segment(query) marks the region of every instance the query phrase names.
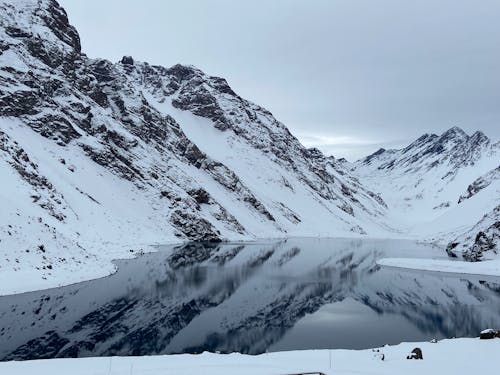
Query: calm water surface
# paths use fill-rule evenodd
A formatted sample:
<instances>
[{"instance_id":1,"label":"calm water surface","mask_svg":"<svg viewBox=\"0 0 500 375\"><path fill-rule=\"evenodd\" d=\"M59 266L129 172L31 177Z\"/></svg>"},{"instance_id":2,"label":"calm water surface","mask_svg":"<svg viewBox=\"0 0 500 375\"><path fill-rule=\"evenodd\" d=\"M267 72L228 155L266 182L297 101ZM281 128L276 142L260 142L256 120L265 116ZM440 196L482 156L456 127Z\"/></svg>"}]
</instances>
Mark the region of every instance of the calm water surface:
<instances>
[{"instance_id":1,"label":"calm water surface","mask_svg":"<svg viewBox=\"0 0 500 375\"><path fill-rule=\"evenodd\" d=\"M253 243L231 244L192 244L161 248L158 253L145 255L137 259L118 262L119 271L110 277L60 288L0 298L0 360L121 355L146 355L168 353L195 353L204 351L239 352L254 354L270 351L321 348L363 348L435 338L475 336L486 327L500 327L500 279L448 274L438 274L378 267L375 260L384 257L412 257L435 258L443 257L443 250L423 246L409 241L333 239L290 239Z\"/></svg>"}]
</instances>

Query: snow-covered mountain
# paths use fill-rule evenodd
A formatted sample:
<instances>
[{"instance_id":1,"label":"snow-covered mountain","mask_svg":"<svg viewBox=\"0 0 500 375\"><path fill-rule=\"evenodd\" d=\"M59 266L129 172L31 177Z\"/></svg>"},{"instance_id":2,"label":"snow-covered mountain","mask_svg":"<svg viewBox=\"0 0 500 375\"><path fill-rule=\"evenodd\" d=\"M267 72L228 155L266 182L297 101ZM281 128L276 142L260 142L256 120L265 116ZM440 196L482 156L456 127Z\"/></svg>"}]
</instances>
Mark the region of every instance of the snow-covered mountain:
<instances>
[{"instance_id":1,"label":"snow-covered mountain","mask_svg":"<svg viewBox=\"0 0 500 375\"><path fill-rule=\"evenodd\" d=\"M53 0L0 0L0 158L1 198L0 229L1 282L17 275L29 275L30 280L52 278L53 274L68 274L67 282L109 273L113 268L107 260L125 255L140 245L190 239L211 241L294 235L383 235L388 229L385 219L386 204L380 197L367 189L332 157L326 157L315 149L306 149L269 111L237 95L224 79L207 75L195 67L179 65L168 68L135 61L129 56L116 63L101 59L91 59L81 52L79 34L70 24L64 10Z\"/></svg>"},{"instance_id":2,"label":"snow-covered mountain","mask_svg":"<svg viewBox=\"0 0 500 375\"><path fill-rule=\"evenodd\" d=\"M493 142L479 130L470 136L458 127L453 127L440 135L425 134L403 149L389 150L382 149L352 164L344 163L362 182L380 194L387 203L390 220L411 235L424 239L432 238L441 242L449 242L448 250L450 255L463 254L466 259L475 260L485 250L498 250L500 219L500 142Z\"/></svg>"},{"instance_id":3,"label":"snow-covered mountain","mask_svg":"<svg viewBox=\"0 0 500 375\"><path fill-rule=\"evenodd\" d=\"M223 78L210 76L192 66L178 65L168 68L139 62L128 56L115 63L102 59L89 59L81 50L79 35L56 0L0 0L0 201L0 284L15 278L15 292L34 288L34 281L45 287L106 275L115 268L108 260L130 256L151 244L188 240L220 241L293 236L365 236L380 237L406 236L450 242L449 253L479 254L498 242L499 185L498 180L499 146L479 131L470 136L455 127L441 135L425 135L403 150L383 150L352 164L323 155L318 149L307 149L268 110L239 96Z\"/></svg>"}]
</instances>

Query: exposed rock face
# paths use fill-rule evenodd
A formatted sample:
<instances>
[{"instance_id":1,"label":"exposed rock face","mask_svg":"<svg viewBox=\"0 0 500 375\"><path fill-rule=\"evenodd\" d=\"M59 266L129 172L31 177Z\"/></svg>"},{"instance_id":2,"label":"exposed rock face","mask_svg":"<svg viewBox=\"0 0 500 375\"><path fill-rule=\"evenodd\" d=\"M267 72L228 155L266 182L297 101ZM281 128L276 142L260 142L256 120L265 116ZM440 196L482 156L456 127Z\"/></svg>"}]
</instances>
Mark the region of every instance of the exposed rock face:
<instances>
[{"instance_id":1,"label":"exposed rock face","mask_svg":"<svg viewBox=\"0 0 500 375\"><path fill-rule=\"evenodd\" d=\"M122 64L125 65L134 65L134 59L130 56L124 56L121 61Z\"/></svg>"},{"instance_id":2,"label":"exposed rock face","mask_svg":"<svg viewBox=\"0 0 500 375\"><path fill-rule=\"evenodd\" d=\"M102 59L90 59L81 52L79 35L69 23L65 11L53 0L0 0L0 161L5 172L2 176L3 183L15 194L12 199L28 203L19 208L12 205L1 218L0 229L12 232L12 244L31 230L22 223L50 221L52 236L64 235L57 247L87 249L90 241L95 244L110 240L129 243L160 242L178 239L211 241L324 233L335 235L378 232L385 229L378 224L384 217L386 207L381 197L365 188L335 159L307 149L267 110L238 96L223 78L209 76L195 67L180 65L167 68L136 61L127 55L116 64ZM34 229L31 237L50 241L49 234L42 236ZM14 219L20 221L15 231L8 229ZM26 247L36 246L26 240Z\"/></svg>"},{"instance_id":3,"label":"exposed rock face","mask_svg":"<svg viewBox=\"0 0 500 375\"><path fill-rule=\"evenodd\" d=\"M478 261L482 259L485 254L491 255L498 254L499 250L500 236L500 204L492 211L484 215L484 216L476 225L466 232L449 243L446 249L447 252L450 257L456 257L461 256L468 261Z\"/></svg>"},{"instance_id":4,"label":"exposed rock face","mask_svg":"<svg viewBox=\"0 0 500 375\"><path fill-rule=\"evenodd\" d=\"M484 175L478 178L471 184L467 187L467 191L459 197L458 204L465 200L470 198L494 182L500 179L500 166L499 166Z\"/></svg>"}]
</instances>

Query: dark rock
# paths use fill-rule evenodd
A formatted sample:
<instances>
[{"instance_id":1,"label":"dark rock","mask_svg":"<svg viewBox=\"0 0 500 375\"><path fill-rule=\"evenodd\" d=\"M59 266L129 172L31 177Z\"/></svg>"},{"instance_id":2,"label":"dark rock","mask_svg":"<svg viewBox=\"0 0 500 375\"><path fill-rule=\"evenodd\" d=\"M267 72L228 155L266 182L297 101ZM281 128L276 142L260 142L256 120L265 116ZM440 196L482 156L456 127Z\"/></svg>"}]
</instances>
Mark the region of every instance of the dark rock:
<instances>
[{"instance_id":1,"label":"dark rock","mask_svg":"<svg viewBox=\"0 0 500 375\"><path fill-rule=\"evenodd\" d=\"M481 260L485 251L496 251L498 242L500 238L500 221L496 221L491 225L484 230L477 233L473 244L470 248L465 250L462 255L465 260L475 262ZM500 211L500 206L496 207L496 211Z\"/></svg>"},{"instance_id":2,"label":"dark rock","mask_svg":"<svg viewBox=\"0 0 500 375\"><path fill-rule=\"evenodd\" d=\"M410 355L407 356L407 359L423 359L422 351L421 349L417 347L418 348L414 348L410 354Z\"/></svg>"},{"instance_id":3,"label":"dark rock","mask_svg":"<svg viewBox=\"0 0 500 375\"><path fill-rule=\"evenodd\" d=\"M130 56L123 56L121 60L121 64L126 65L134 65L134 59Z\"/></svg>"},{"instance_id":4,"label":"dark rock","mask_svg":"<svg viewBox=\"0 0 500 375\"><path fill-rule=\"evenodd\" d=\"M459 244L458 242L451 242L447 245L446 250L446 251L449 257L453 258L457 258L457 254L453 251Z\"/></svg>"},{"instance_id":5,"label":"dark rock","mask_svg":"<svg viewBox=\"0 0 500 375\"><path fill-rule=\"evenodd\" d=\"M371 160L382 154L387 150L383 148L380 148L380 149L368 156L363 159L363 163L368 164L369 164Z\"/></svg>"},{"instance_id":6,"label":"dark rock","mask_svg":"<svg viewBox=\"0 0 500 375\"><path fill-rule=\"evenodd\" d=\"M177 81L181 82L190 79L196 75L196 70L191 67L179 64L177 64L166 70L168 75L172 75Z\"/></svg>"},{"instance_id":7,"label":"dark rock","mask_svg":"<svg viewBox=\"0 0 500 375\"><path fill-rule=\"evenodd\" d=\"M65 10L54 0L51 0L43 3L44 5L47 4L46 8L46 12L41 12L40 16L47 26L61 41L74 48L75 52L80 53L81 51L81 47L79 35L75 27L70 24Z\"/></svg>"},{"instance_id":8,"label":"dark rock","mask_svg":"<svg viewBox=\"0 0 500 375\"><path fill-rule=\"evenodd\" d=\"M19 38L28 38L32 36L32 34L24 30L20 29L16 27L8 26L9 27L5 27L5 30L6 34L12 37Z\"/></svg>"},{"instance_id":9,"label":"dark rock","mask_svg":"<svg viewBox=\"0 0 500 375\"><path fill-rule=\"evenodd\" d=\"M486 329L480 333L480 339L491 339L500 337L500 331L499 331L492 329Z\"/></svg>"},{"instance_id":10,"label":"dark rock","mask_svg":"<svg viewBox=\"0 0 500 375\"><path fill-rule=\"evenodd\" d=\"M171 198L171 194L167 191L161 191L160 193L162 197L169 198L169 199Z\"/></svg>"},{"instance_id":11,"label":"dark rock","mask_svg":"<svg viewBox=\"0 0 500 375\"><path fill-rule=\"evenodd\" d=\"M482 176L478 178L471 184L467 188L467 192L459 197L458 203L460 204L465 200L470 198L476 194L480 191L487 187L494 181L500 177L500 166Z\"/></svg>"},{"instance_id":12,"label":"dark rock","mask_svg":"<svg viewBox=\"0 0 500 375\"><path fill-rule=\"evenodd\" d=\"M344 205L337 206L341 209L348 214L352 216L354 216L354 212L353 207L346 203L342 204Z\"/></svg>"},{"instance_id":13,"label":"dark rock","mask_svg":"<svg viewBox=\"0 0 500 375\"><path fill-rule=\"evenodd\" d=\"M29 341L19 347L14 351L2 359L9 361L14 360L20 360L34 355L37 359L44 359L55 358L58 353L63 347L69 343L68 339L60 336L56 331L49 331L37 338Z\"/></svg>"},{"instance_id":14,"label":"dark rock","mask_svg":"<svg viewBox=\"0 0 500 375\"><path fill-rule=\"evenodd\" d=\"M195 201L199 204L209 204L210 202L210 197L209 193L205 190L201 188L197 189L196 189L188 191L188 194L195 199Z\"/></svg>"}]
</instances>

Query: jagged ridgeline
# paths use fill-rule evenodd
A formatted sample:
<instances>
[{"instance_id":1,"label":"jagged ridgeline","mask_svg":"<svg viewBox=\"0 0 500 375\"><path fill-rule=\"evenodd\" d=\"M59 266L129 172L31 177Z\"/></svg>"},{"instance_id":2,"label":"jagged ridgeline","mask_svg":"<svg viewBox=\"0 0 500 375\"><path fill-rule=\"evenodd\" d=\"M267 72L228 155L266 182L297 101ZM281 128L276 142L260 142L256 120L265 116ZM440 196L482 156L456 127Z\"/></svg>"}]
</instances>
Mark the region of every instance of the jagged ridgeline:
<instances>
[{"instance_id":1,"label":"jagged ridgeline","mask_svg":"<svg viewBox=\"0 0 500 375\"><path fill-rule=\"evenodd\" d=\"M238 96L223 78L209 76L195 67L179 65L168 68L137 61L128 56L115 63L102 59L90 59L82 52L78 32L70 24L64 10L54 0L0 0L0 157L5 204L2 210L0 228L9 238L0 245L23 251L35 248L44 240L61 241L70 249L76 242L81 250L103 241L114 243L148 243L179 239L217 241L223 239L243 239L292 235L312 235L375 234L384 231L383 218L386 207L381 197L367 189L332 157L326 157L316 149L306 149L268 110Z\"/></svg>"},{"instance_id":2,"label":"jagged ridgeline","mask_svg":"<svg viewBox=\"0 0 500 375\"><path fill-rule=\"evenodd\" d=\"M350 165L351 171L373 190L381 192L389 207L390 215L397 217L390 221L412 226L415 234L427 240L434 240L448 244L447 249L448 254L453 257L462 256L467 260L478 261L486 251L490 255L499 250L497 245L500 240L500 143L493 141L481 132L477 131L470 135L455 126L440 134L425 134L404 148L388 150L382 149Z\"/></svg>"}]
</instances>

